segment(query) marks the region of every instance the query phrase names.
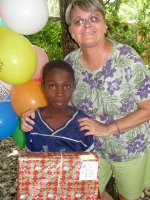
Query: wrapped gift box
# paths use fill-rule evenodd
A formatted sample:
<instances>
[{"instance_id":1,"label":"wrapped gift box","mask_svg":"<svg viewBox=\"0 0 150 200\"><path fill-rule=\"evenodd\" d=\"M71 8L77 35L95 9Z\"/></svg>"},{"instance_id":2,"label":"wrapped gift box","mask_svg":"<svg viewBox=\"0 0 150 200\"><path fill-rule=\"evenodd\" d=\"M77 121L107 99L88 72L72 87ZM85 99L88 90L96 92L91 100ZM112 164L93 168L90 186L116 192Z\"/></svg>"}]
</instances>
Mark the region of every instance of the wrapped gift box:
<instances>
[{"instance_id":1,"label":"wrapped gift box","mask_svg":"<svg viewBox=\"0 0 150 200\"><path fill-rule=\"evenodd\" d=\"M51 200L49 199L58 200L76 200L80 199L85 200L98 200L98 186L99 182L98 178L99 162L99 157L94 153L89 153L85 152L81 153L68 153L62 152L64 153L38 152L21 152L19 156L19 163L18 184L18 188L17 199L22 200Z\"/></svg>"}]
</instances>

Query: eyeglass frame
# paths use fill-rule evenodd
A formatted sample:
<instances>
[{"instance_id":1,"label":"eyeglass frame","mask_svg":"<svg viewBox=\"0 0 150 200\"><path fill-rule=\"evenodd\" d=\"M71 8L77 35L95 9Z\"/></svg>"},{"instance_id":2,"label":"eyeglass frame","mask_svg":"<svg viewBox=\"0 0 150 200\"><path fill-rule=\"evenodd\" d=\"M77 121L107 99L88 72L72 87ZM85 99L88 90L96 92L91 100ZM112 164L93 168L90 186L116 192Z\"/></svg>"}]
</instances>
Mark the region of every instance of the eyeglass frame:
<instances>
[{"instance_id":1,"label":"eyeglass frame","mask_svg":"<svg viewBox=\"0 0 150 200\"><path fill-rule=\"evenodd\" d=\"M91 24L97 23L102 21L103 18L104 20L103 16L100 16L92 15L87 19L86 19L79 17L71 22L71 24L75 25L76 26L80 26L78 27L83 26L87 23L87 22Z\"/></svg>"}]
</instances>

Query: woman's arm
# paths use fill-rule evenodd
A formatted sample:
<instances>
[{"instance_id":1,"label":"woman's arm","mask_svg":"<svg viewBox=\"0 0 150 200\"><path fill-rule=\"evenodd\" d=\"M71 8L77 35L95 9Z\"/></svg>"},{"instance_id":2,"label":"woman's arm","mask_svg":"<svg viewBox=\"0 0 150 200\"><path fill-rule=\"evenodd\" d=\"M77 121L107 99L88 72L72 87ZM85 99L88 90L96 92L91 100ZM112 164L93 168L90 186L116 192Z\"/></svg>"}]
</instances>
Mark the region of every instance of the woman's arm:
<instances>
[{"instance_id":1,"label":"woman's arm","mask_svg":"<svg viewBox=\"0 0 150 200\"><path fill-rule=\"evenodd\" d=\"M86 134L84 135L104 136L113 135L113 134L117 134L122 131L128 130L136 127L149 120L150 120L150 100L146 100L137 104L138 108L138 109L127 116L123 118L119 119L115 122L109 125L105 125L101 123L91 119L87 118L82 118L79 120L80 126L80 130L87 130Z\"/></svg>"},{"instance_id":2,"label":"woman's arm","mask_svg":"<svg viewBox=\"0 0 150 200\"><path fill-rule=\"evenodd\" d=\"M30 110L28 111L23 114L22 113L21 122L21 127L24 132L27 132L32 130L33 128L35 116L35 110Z\"/></svg>"}]
</instances>

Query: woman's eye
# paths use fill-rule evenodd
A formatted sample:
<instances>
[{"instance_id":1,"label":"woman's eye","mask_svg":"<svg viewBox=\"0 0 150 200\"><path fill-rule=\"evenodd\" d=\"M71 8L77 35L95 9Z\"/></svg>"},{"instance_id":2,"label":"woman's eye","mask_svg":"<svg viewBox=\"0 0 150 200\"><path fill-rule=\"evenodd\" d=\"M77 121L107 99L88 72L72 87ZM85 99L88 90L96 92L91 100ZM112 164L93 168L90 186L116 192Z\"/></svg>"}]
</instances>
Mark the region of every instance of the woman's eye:
<instances>
[{"instance_id":1,"label":"woman's eye","mask_svg":"<svg viewBox=\"0 0 150 200\"><path fill-rule=\"evenodd\" d=\"M83 25L84 23L84 19L80 18L82 19L75 20L74 23L76 25Z\"/></svg>"},{"instance_id":2,"label":"woman's eye","mask_svg":"<svg viewBox=\"0 0 150 200\"><path fill-rule=\"evenodd\" d=\"M90 19L91 22L99 22L100 20L100 18L96 16L91 16Z\"/></svg>"}]
</instances>

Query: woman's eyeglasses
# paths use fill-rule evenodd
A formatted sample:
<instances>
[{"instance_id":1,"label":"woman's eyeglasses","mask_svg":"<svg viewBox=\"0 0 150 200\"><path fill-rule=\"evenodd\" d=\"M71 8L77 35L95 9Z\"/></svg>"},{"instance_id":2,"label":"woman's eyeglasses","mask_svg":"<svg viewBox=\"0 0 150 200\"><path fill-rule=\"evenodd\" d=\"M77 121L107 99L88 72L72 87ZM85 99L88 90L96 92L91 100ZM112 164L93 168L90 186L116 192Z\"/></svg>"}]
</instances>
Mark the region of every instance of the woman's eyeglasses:
<instances>
[{"instance_id":1,"label":"woman's eyeglasses","mask_svg":"<svg viewBox=\"0 0 150 200\"><path fill-rule=\"evenodd\" d=\"M88 19L78 18L72 21L73 24L77 26L82 26L86 24L88 22L89 23L93 23L91 24L96 23L102 21L102 17L94 16L89 17Z\"/></svg>"}]
</instances>

